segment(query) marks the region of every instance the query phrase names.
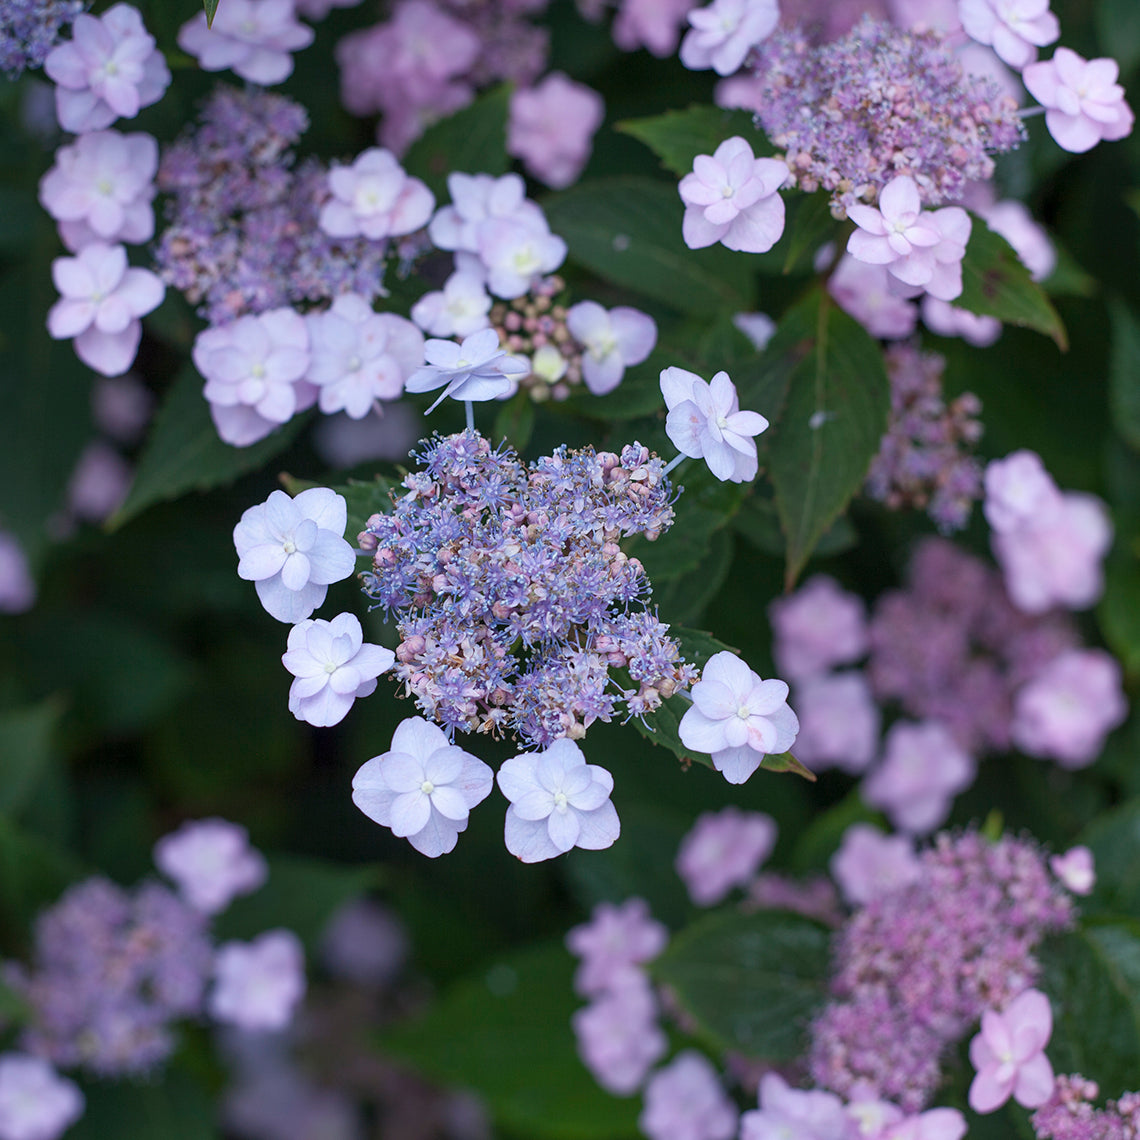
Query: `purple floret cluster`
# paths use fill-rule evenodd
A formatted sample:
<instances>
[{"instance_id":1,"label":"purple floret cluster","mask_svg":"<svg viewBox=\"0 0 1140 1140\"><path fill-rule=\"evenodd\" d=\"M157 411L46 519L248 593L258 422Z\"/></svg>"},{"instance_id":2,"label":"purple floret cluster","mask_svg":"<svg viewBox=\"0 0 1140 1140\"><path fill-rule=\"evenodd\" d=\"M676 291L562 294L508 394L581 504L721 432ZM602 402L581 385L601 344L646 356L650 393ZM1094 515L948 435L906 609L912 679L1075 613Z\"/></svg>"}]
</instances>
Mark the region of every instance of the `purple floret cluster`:
<instances>
[{"instance_id":1,"label":"purple floret cluster","mask_svg":"<svg viewBox=\"0 0 1140 1140\"><path fill-rule=\"evenodd\" d=\"M1040 615L1028 615L1012 606L998 572L946 540L930 538L918 546L907 573L907 588L885 592L877 601L871 618L869 674L877 698L896 700L911 717L940 721L962 747L974 757L1010 749L1016 690L1045 669L1060 654L1079 645L1079 636L1069 616L1056 610Z\"/></svg>"},{"instance_id":2,"label":"purple floret cluster","mask_svg":"<svg viewBox=\"0 0 1140 1140\"><path fill-rule=\"evenodd\" d=\"M19 76L25 69L40 67L48 54L59 41L61 34L86 7L82 0L6 0L0 8L0 69L13 79Z\"/></svg>"},{"instance_id":3,"label":"purple floret cluster","mask_svg":"<svg viewBox=\"0 0 1140 1140\"><path fill-rule=\"evenodd\" d=\"M1136 1140L1140 1135L1140 1092L1125 1093L1117 1100L1109 1100L1104 1109L1096 1109L1091 1102L1097 1098L1099 1091L1096 1083L1075 1075L1058 1075L1052 1097L1032 1115L1031 1121L1037 1140Z\"/></svg>"},{"instance_id":4,"label":"purple floret cluster","mask_svg":"<svg viewBox=\"0 0 1140 1140\"><path fill-rule=\"evenodd\" d=\"M97 876L73 887L36 921L33 965L27 973L16 967L10 979L34 1014L22 1036L20 1047L63 1068L80 1066L97 1075L110 1077L150 1071L172 1053L176 1042L169 1023L200 1012L214 957L207 916L180 900L171 890L151 881L131 892Z\"/></svg>"},{"instance_id":5,"label":"purple floret cluster","mask_svg":"<svg viewBox=\"0 0 1140 1140\"><path fill-rule=\"evenodd\" d=\"M222 324L241 316L355 292L370 300L384 294L383 281L390 243L362 238L332 238L317 224L321 207L329 197L326 166L312 158L294 166L293 148L309 125L306 109L284 97L255 89L244 91L220 85L204 106L200 122L164 151L158 174L158 187L169 196L166 209L168 223L155 254L156 267L165 282L183 292L211 324Z\"/></svg>"},{"instance_id":6,"label":"purple floret cluster","mask_svg":"<svg viewBox=\"0 0 1140 1140\"><path fill-rule=\"evenodd\" d=\"M964 393L946 405L942 394L943 356L920 351L914 344L902 343L890 346L884 353L891 387L891 410L888 429L868 475L865 490L871 497L893 509L910 508L925 509L943 534L964 528L968 521L973 503L982 497L982 467L967 450L981 438L980 401L971 393Z\"/></svg>"},{"instance_id":7,"label":"purple floret cluster","mask_svg":"<svg viewBox=\"0 0 1140 1140\"><path fill-rule=\"evenodd\" d=\"M754 58L758 83L750 104L758 109L757 120L775 146L782 149L796 186L809 193L821 187L830 192L834 211L842 217L849 205L876 201L880 189L898 175L913 177L926 207L959 201L968 182L992 177L993 155L1015 149L1025 137L1015 103L992 82L968 76L938 33L905 31L866 16L843 38L820 45L813 44L802 28L779 29L757 49Z\"/></svg>"},{"instance_id":8,"label":"purple floret cluster","mask_svg":"<svg viewBox=\"0 0 1140 1140\"><path fill-rule=\"evenodd\" d=\"M623 703L629 716L641 716L696 679L666 625L644 607L651 587L640 561L623 553L619 540L639 534L653 540L673 522L672 488L660 459L635 442L619 454L562 448L525 466L509 448L494 449L476 432L429 440L418 456L422 468L406 477L392 513L374 515L360 536L361 547L373 553L373 570L363 575L365 593L396 616L400 636L395 673L424 714L450 730L513 734L530 747L546 747L559 738L579 739L593 720L609 721Z\"/></svg>"},{"instance_id":9,"label":"purple floret cluster","mask_svg":"<svg viewBox=\"0 0 1140 1140\"><path fill-rule=\"evenodd\" d=\"M1065 929L1073 920L1072 902L1049 872L1044 855L1031 841L1007 837L993 843L975 831L957 835L939 834L933 847L919 857L920 873L915 883L879 897L855 913L837 936L832 974L832 1000L811 1026L810 1071L816 1084L850 1098L855 1092L895 1102L909 1113L924 1109L941 1080L941 1062L948 1049L964 1037L986 1009L1001 1008L1035 982L1040 970L1033 951L1046 933Z\"/></svg>"}]
</instances>

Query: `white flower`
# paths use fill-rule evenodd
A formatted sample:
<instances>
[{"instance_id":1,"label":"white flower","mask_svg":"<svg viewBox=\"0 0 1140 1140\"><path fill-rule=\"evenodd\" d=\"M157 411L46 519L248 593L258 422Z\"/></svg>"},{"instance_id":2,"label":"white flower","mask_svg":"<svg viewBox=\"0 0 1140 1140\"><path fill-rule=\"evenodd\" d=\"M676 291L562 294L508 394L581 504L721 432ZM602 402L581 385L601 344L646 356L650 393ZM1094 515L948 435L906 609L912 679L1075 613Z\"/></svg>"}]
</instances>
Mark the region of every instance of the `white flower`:
<instances>
[{"instance_id":1,"label":"white flower","mask_svg":"<svg viewBox=\"0 0 1140 1140\"><path fill-rule=\"evenodd\" d=\"M510 375L527 373L531 370L526 361L508 354L500 345L498 332L491 327L464 338L461 345L448 340L430 339L425 344L426 365L412 374L406 382L406 391L414 393L426 392L444 386L444 390L426 411L431 412L446 397L467 401L479 401L493 399L509 393L513 386Z\"/></svg>"},{"instance_id":2,"label":"white flower","mask_svg":"<svg viewBox=\"0 0 1140 1140\"><path fill-rule=\"evenodd\" d=\"M519 174L508 174L498 178L485 174L471 175L458 172L449 175L447 182L453 204L439 208L429 224L429 238L440 249L478 253L480 228L484 222L497 218L545 232L548 228L544 214L539 206L525 197L525 183Z\"/></svg>"},{"instance_id":3,"label":"white flower","mask_svg":"<svg viewBox=\"0 0 1140 1140\"><path fill-rule=\"evenodd\" d=\"M59 1075L48 1062L40 1058L18 1053L6 1053L0 1057L0 1139L5 1140L56 1140L83 1114L85 1103L83 1095L74 1083Z\"/></svg>"},{"instance_id":4,"label":"white flower","mask_svg":"<svg viewBox=\"0 0 1140 1140\"><path fill-rule=\"evenodd\" d=\"M342 580L351 574L356 563L352 548L342 537L347 523L347 505L344 498L327 488L310 488L292 499L282 490L272 492L266 502L247 509L234 530L234 541L240 561L237 574L244 579L255 581L258 595L267 611L278 620L294 624L305 620L325 599L328 584Z\"/></svg>"},{"instance_id":5,"label":"white flower","mask_svg":"<svg viewBox=\"0 0 1140 1140\"><path fill-rule=\"evenodd\" d=\"M287 650L281 661L295 678L290 688L289 708L296 718L316 726L325 727L340 723L356 699L370 695L376 689L376 678L394 664L395 656L391 650L372 644L363 644L363 632L359 621L352 613L342 613L330 621L311 619L300 622L290 631Z\"/></svg>"},{"instance_id":6,"label":"white flower","mask_svg":"<svg viewBox=\"0 0 1140 1140\"><path fill-rule=\"evenodd\" d=\"M447 279L442 290L427 293L412 307L411 318L418 326L435 337L468 336L488 326L492 301L485 289L481 275L469 272L456 271Z\"/></svg>"},{"instance_id":7,"label":"white flower","mask_svg":"<svg viewBox=\"0 0 1140 1140\"><path fill-rule=\"evenodd\" d=\"M363 237L374 240L409 234L427 225L434 207L434 197L423 182L406 174L390 150L371 148L361 153L350 166L335 166L329 171L328 184L333 198L322 207L319 218L320 229L334 238Z\"/></svg>"},{"instance_id":8,"label":"white flower","mask_svg":"<svg viewBox=\"0 0 1140 1140\"><path fill-rule=\"evenodd\" d=\"M182 895L192 907L207 914L216 914L225 909L234 897L254 891L265 882L268 873L265 858L249 845L247 829L219 818L187 821L177 831L164 836L155 845L154 860L157 867L177 884Z\"/></svg>"},{"instance_id":9,"label":"white flower","mask_svg":"<svg viewBox=\"0 0 1140 1140\"><path fill-rule=\"evenodd\" d=\"M726 372L717 372L708 384L696 374L671 366L660 373L660 385L669 412L666 422L666 432L679 451L692 458L704 458L713 474L722 481L744 482L755 478L758 468L757 449L753 438L768 427L768 421L756 412L740 410L736 390Z\"/></svg>"},{"instance_id":10,"label":"white flower","mask_svg":"<svg viewBox=\"0 0 1140 1140\"><path fill-rule=\"evenodd\" d=\"M312 359L304 379L320 388L319 407L327 415L343 409L352 419L362 419L374 409L377 400L393 400L402 394L405 381L423 361L423 335L408 319L389 313L376 313L364 297L350 293L338 296L327 311L308 315L305 319L309 330Z\"/></svg>"},{"instance_id":11,"label":"white flower","mask_svg":"<svg viewBox=\"0 0 1140 1140\"><path fill-rule=\"evenodd\" d=\"M684 67L695 70L714 69L719 76L728 76L739 70L751 49L770 35L778 23L780 14L776 0L714 0L708 7L691 11L687 18L691 27L680 44L679 56Z\"/></svg>"},{"instance_id":12,"label":"white flower","mask_svg":"<svg viewBox=\"0 0 1140 1140\"><path fill-rule=\"evenodd\" d=\"M403 720L393 735L391 750L365 762L354 776L352 798L357 807L373 820L391 829L396 837L406 837L417 850L432 859L455 848L458 834L466 829L470 810L488 796L494 783L492 770L477 758L449 742L442 729L417 716Z\"/></svg>"},{"instance_id":13,"label":"white flower","mask_svg":"<svg viewBox=\"0 0 1140 1140\"><path fill-rule=\"evenodd\" d=\"M722 651L712 656L703 668L701 680L692 687L692 706L684 715L679 726L679 736L685 747L711 756L714 766L732 784L744 783L761 764L764 755L787 752L793 744L799 728L797 717L787 704L788 685L779 679L763 680L733 653Z\"/></svg>"},{"instance_id":14,"label":"white flower","mask_svg":"<svg viewBox=\"0 0 1140 1140\"><path fill-rule=\"evenodd\" d=\"M582 360L582 378L591 394L602 395L612 391L621 381L625 368L643 362L656 344L657 332L655 321L644 313L629 307L618 307L608 311L596 302L587 300L574 305L567 311L566 322L570 333L585 349Z\"/></svg>"},{"instance_id":15,"label":"white flower","mask_svg":"<svg viewBox=\"0 0 1140 1140\"><path fill-rule=\"evenodd\" d=\"M517 756L504 762L497 776L500 789L512 803L506 814L505 837L507 849L523 862L531 863L555 857L577 846L593 850L608 848L620 835L620 825L616 811L609 799L613 786L612 776L602 767L587 764L579 747L567 738L556 739L544 752Z\"/></svg>"},{"instance_id":16,"label":"white flower","mask_svg":"<svg viewBox=\"0 0 1140 1140\"><path fill-rule=\"evenodd\" d=\"M300 941L291 930L278 929L265 932L249 943L229 942L219 947L215 959L215 985L208 998L208 1012L216 1020L251 1031L283 1030L291 1021L294 1010L305 993L304 952Z\"/></svg>"},{"instance_id":17,"label":"white flower","mask_svg":"<svg viewBox=\"0 0 1140 1140\"><path fill-rule=\"evenodd\" d=\"M563 239L551 233L543 217L541 227L532 222L520 223L514 220L489 220L479 225L479 256L486 268L488 289L496 296L508 300L520 297L528 291L536 279L557 269L567 256L567 246Z\"/></svg>"}]
</instances>

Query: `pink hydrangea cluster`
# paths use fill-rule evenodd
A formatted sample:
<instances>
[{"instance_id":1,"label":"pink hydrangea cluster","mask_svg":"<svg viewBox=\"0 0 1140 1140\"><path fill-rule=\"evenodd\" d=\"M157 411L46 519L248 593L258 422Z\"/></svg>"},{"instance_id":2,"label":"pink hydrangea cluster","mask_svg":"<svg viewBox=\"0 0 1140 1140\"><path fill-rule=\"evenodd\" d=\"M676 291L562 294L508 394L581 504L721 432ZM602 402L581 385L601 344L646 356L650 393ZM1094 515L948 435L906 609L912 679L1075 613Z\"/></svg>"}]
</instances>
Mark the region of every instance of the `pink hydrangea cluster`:
<instances>
[{"instance_id":1,"label":"pink hydrangea cluster","mask_svg":"<svg viewBox=\"0 0 1140 1140\"><path fill-rule=\"evenodd\" d=\"M811 1024L810 1071L817 1084L845 1096L880 1097L914 1113L925 1107L940 1081L942 1059L988 1009L1002 1008L1033 984L1040 970L1033 951L1047 933L1066 928L1072 921L1072 903L1050 874L1043 853L1028 841L1007 837L993 843L976 832L937 835L934 846L919 856L920 873L915 881L874 897L848 920L836 941L831 1001Z\"/></svg>"},{"instance_id":2,"label":"pink hydrangea cluster","mask_svg":"<svg viewBox=\"0 0 1140 1140\"><path fill-rule=\"evenodd\" d=\"M1113 529L1104 503L1094 495L1060 491L1034 452L1020 451L990 463L985 474L985 513L992 529L992 547L1003 572L1010 599L1019 609L1036 615L1056 606L1077 610L1090 607L1103 592L1102 561L1112 543Z\"/></svg>"},{"instance_id":3,"label":"pink hydrangea cluster","mask_svg":"<svg viewBox=\"0 0 1140 1140\"><path fill-rule=\"evenodd\" d=\"M546 33L526 21L527 14L545 7L545 0L515 0L506 4L484 0L398 0L388 21L349 34L338 43L335 54L341 71L341 97L346 109L357 115L382 114L378 137L383 145L400 155L432 122L469 104L477 88L502 79L524 88L533 83L544 68L547 52Z\"/></svg>"},{"instance_id":4,"label":"pink hydrangea cluster","mask_svg":"<svg viewBox=\"0 0 1140 1140\"><path fill-rule=\"evenodd\" d=\"M756 83L747 96L767 136L783 151L795 185L805 190L826 189L840 215L850 206L875 200L890 181L900 175L913 179L923 205L930 207L960 200L967 181L991 178L994 154L1017 148L1023 135L1015 101L1001 94L995 83L967 75L943 36L933 31L906 31L867 17L840 39L817 45L802 27L779 29L754 52Z\"/></svg>"},{"instance_id":5,"label":"pink hydrangea cluster","mask_svg":"<svg viewBox=\"0 0 1140 1140\"><path fill-rule=\"evenodd\" d=\"M675 862L677 872L684 882L692 901L699 906L712 906L723 900L734 887L746 887L775 846L777 827L775 821L765 813L745 812L733 805L720 811L702 813L681 842Z\"/></svg>"},{"instance_id":6,"label":"pink hydrangea cluster","mask_svg":"<svg viewBox=\"0 0 1140 1140\"><path fill-rule=\"evenodd\" d=\"M1097 1084L1077 1074L1056 1076L1050 1098L1032 1114L1031 1123L1037 1140L1134 1140L1140 1133L1140 1092L1126 1092L1117 1099L1108 1101L1102 1109L1092 1103L1100 1096Z\"/></svg>"},{"instance_id":7,"label":"pink hydrangea cluster","mask_svg":"<svg viewBox=\"0 0 1140 1140\"><path fill-rule=\"evenodd\" d=\"M974 501L982 496L982 468L970 451L981 437L980 402L972 393L964 393L946 404L941 387L946 360L940 355L922 352L915 344L906 343L890 346L884 355L891 388L891 409L888 428L866 479L865 492L891 509L925 509L942 533L963 529L968 522Z\"/></svg>"},{"instance_id":8,"label":"pink hydrangea cluster","mask_svg":"<svg viewBox=\"0 0 1140 1140\"><path fill-rule=\"evenodd\" d=\"M576 181L590 156L593 137L604 119L604 102L600 95L585 85L572 81L563 72L552 72L534 87L513 91L510 101L506 148L508 153L520 159L530 174L554 189L563 189Z\"/></svg>"},{"instance_id":9,"label":"pink hydrangea cluster","mask_svg":"<svg viewBox=\"0 0 1140 1140\"><path fill-rule=\"evenodd\" d=\"M102 130L119 118L134 118L141 108L157 103L171 82L170 72L153 36L147 32L139 11L127 3L117 3L97 17L81 12L72 24L72 39L54 48L44 60L44 71L56 84L55 99L60 125L67 131L78 133Z\"/></svg>"}]
</instances>

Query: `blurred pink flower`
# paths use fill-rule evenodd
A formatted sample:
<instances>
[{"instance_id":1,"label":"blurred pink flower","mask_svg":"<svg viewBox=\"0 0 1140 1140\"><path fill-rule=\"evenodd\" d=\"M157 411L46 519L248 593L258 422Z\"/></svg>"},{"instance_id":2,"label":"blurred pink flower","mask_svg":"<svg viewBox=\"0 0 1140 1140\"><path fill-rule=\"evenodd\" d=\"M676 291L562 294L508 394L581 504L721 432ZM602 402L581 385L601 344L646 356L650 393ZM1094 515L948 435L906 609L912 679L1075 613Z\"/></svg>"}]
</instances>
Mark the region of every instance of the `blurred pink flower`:
<instances>
[{"instance_id":1,"label":"blurred pink flower","mask_svg":"<svg viewBox=\"0 0 1140 1140\"><path fill-rule=\"evenodd\" d=\"M604 119L604 103L602 97L590 88L571 80L561 72L552 72L532 88L515 90L510 99L506 149L509 154L521 159L530 174L554 189L562 189L575 182L590 156L593 137Z\"/></svg>"}]
</instances>

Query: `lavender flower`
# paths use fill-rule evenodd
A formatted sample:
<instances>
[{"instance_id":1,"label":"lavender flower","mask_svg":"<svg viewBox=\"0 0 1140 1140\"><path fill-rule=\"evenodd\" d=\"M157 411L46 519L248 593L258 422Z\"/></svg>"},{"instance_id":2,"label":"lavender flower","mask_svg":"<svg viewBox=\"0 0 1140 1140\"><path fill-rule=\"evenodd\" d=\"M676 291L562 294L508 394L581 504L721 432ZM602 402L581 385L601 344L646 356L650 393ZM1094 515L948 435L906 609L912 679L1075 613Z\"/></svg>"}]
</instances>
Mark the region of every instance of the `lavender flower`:
<instances>
[{"instance_id":1,"label":"lavender flower","mask_svg":"<svg viewBox=\"0 0 1140 1140\"><path fill-rule=\"evenodd\" d=\"M71 24L84 8L83 0L6 0L0 19L0 67L11 79L15 79L27 68L40 68L49 52L57 45L62 31Z\"/></svg>"},{"instance_id":2,"label":"lavender flower","mask_svg":"<svg viewBox=\"0 0 1140 1140\"><path fill-rule=\"evenodd\" d=\"M359 543L373 554L373 570L363 576L367 594L395 615L400 636L395 673L426 716L452 730L515 733L531 747L544 748L559 737L581 738L594 719L610 720L622 702L631 715L644 715L694 679L667 627L642 607L650 588L641 564L621 551L619 540L639 533L655 539L672 521L672 491L661 460L636 443L617 454L562 449L525 467L509 449L494 450L475 432L430 440L419 455L422 469L407 476L391 514L373 516Z\"/></svg>"},{"instance_id":3,"label":"lavender flower","mask_svg":"<svg viewBox=\"0 0 1140 1140\"><path fill-rule=\"evenodd\" d=\"M906 32L866 17L845 37L816 47L801 29L778 30L755 51L757 86L755 97L761 126L775 145L784 150L794 183L808 192L821 187L831 194L834 209L842 216L850 205L875 199L880 189L897 175L909 175L917 184L924 206L959 200L967 181L988 179L994 170L991 155L1016 148L1024 135L1014 101L1002 95L995 84L968 76L936 32Z\"/></svg>"},{"instance_id":4,"label":"lavender flower","mask_svg":"<svg viewBox=\"0 0 1140 1140\"><path fill-rule=\"evenodd\" d=\"M1072 920L1072 904L1048 873L1043 853L1027 841L1007 837L993 844L974 831L959 835L939 834L934 847L919 857L920 875L916 882L877 897L847 921L836 942L831 1001L813 1023L809 1060L812 1077L820 1085L846 1096L862 1085L862 1093L894 1101L909 1113L923 1109L940 1079L940 1062L947 1049L963 1037L987 1008L1002 1007L1034 983L1040 970L1033 951L1045 934L1065 928Z\"/></svg>"},{"instance_id":5,"label":"lavender flower","mask_svg":"<svg viewBox=\"0 0 1140 1140\"><path fill-rule=\"evenodd\" d=\"M1126 1092L1117 1100L1109 1100L1104 1109L1094 1108L1091 1102L1099 1095L1098 1085L1077 1074L1057 1076L1051 1098L1032 1115L1031 1122L1037 1140L1133 1140L1140 1132L1140 1092Z\"/></svg>"},{"instance_id":6,"label":"lavender flower","mask_svg":"<svg viewBox=\"0 0 1140 1140\"><path fill-rule=\"evenodd\" d=\"M148 882L131 893L98 876L75 886L36 921L34 962L29 974L17 976L16 986L32 1010L32 1017L21 1038L21 1047L62 1067L83 1066L97 1075L110 1076L148 1071L172 1053L175 1043L169 1022L199 1013L213 953L206 931L207 917L164 887Z\"/></svg>"}]
</instances>

